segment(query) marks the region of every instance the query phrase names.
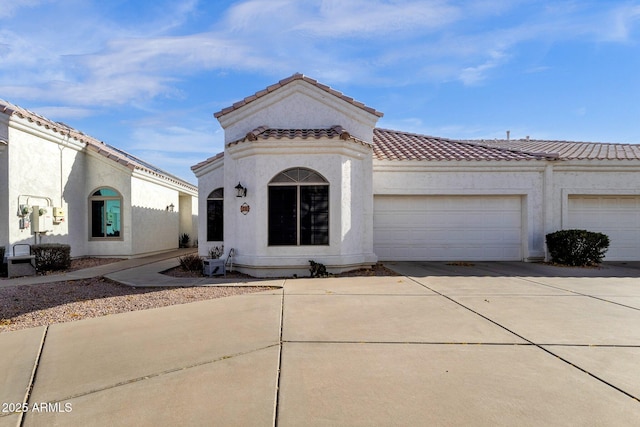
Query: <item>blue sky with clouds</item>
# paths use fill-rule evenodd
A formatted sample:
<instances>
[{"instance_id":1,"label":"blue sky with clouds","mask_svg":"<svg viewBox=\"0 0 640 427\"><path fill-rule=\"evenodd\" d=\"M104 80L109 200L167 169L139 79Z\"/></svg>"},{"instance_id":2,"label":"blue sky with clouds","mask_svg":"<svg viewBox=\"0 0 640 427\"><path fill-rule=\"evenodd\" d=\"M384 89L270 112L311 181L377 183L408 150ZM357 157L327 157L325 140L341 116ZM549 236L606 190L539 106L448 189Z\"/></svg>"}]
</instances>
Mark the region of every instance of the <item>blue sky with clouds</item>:
<instances>
[{"instance_id":1,"label":"blue sky with clouds","mask_svg":"<svg viewBox=\"0 0 640 427\"><path fill-rule=\"evenodd\" d=\"M246 0L232 1L178 0L0 0L0 98L71 126L140 157L188 181L196 182L189 167L223 150L223 132L212 113L299 71L386 114L377 126L452 138L504 138L507 129L513 138L525 138L640 143L640 1L562 0L548 1L528 0Z\"/></svg>"}]
</instances>

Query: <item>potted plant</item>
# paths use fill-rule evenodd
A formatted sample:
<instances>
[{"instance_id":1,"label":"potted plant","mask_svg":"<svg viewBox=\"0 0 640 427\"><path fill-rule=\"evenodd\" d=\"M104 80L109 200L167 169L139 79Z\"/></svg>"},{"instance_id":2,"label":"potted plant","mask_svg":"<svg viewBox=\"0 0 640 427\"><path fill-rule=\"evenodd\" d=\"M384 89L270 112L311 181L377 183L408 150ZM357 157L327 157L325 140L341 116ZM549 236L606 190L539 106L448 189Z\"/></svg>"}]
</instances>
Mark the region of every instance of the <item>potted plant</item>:
<instances>
[{"instance_id":1,"label":"potted plant","mask_svg":"<svg viewBox=\"0 0 640 427\"><path fill-rule=\"evenodd\" d=\"M211 248L208 253L209 257L203 261L203 273L208 276L224 274L226 277L225 260L221 259L224 252L224 245Z\"/></svg>"},{"instance_id":2,"label":"potted plant","mask_svg":"<svg viewBox=\"0 0 640 427\"><path fill-rule=\"evenodd\" d=\"M223 255L224 251L224 245L220 246L218 246L210 248L208 254L210 259L218 259Z\"/></svg>"}]
</instances>

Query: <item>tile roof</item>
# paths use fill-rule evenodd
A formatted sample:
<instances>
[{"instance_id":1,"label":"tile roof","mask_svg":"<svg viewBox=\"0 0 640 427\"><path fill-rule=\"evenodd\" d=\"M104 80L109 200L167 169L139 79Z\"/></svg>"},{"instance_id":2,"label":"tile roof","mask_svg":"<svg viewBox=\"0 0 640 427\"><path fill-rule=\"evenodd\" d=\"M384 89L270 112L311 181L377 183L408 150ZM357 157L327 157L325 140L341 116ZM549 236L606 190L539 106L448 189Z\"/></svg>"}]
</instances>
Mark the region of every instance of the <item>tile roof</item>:
<instances>
[{"instance_id":1,"label":"tile roof","mask_svg":"<svg viewBox=\"0 0 640 427\"><path fill-rule=\"evenodd\" d=\"M326 85L320 83L316 80L304 75L300 73L296 73L291 76L280 81L250 96L246 97L242 100L235 103L231 106L214 113L214 117L218 118L248 104L259 98L263 97L269 93L290 83L297 80L302 80L313 85L318 88L370 113L380 117L384 114L368 106L347 96L340 92Z\"/></svg>"},{"instance_id":2,"label":"tile roof","mask_svg":"<svg viewBox=\"0 0 640 427\"><path fill-rule=\"evenodd\" d=\"M558 141L550 140L540 140L521 139L517 140L482 140L470 141L477 143L493 147L497 147L518 150L534 151L544 153L556 153L561 159L570 160L576 159L619 160L640 160L640 145L634 144L601 143L587 142Z\"/></svg>"},{"instance_id":3,"label":"tile roof","mask_svg":"<svg viewBox=\"0 0 640 427\"><path fill-rule=\"evenodd\" d=\"M327 129L275 129L265 126L261 126L248 133L241 139L231 142L226 145L228 147L249 141L251 142L260 141L287 139L291 140L296 139L308 140L331 139L338 139L346 141L350 141L371 147L371 144L354 137L340 126L337 125ZM214 156L207 159L191 167L193 171L224 157L224 153L219 153Z\"/></svg>"},{"instance_id":4,"label":"tile roof","mask_svg":"<svg viewBox=\"0 0 640 427\"><path fill-rule=\"evenodd\" d=\"M310 139L314 140L323 139L331 139L338 138L345 141L349 140L370 146L372 145L352 136L340 126L337 125L327 129L275 129L264 126L259 127L247 133L245 137L239 140L228 143L227 146L233 145L247 141L254 141L274 139Z\"/></svg>"},{"instance_id":5,"label":"tile roof","mask_svg":"<svg viewBox=\"0 0 640 427\"><path fill-rule=\"evenodd\" d=\"M102 155L132 170L139 169L194 191L198 189L195 186L148 163L133 155L96 139L61 122L55 122L29 110L15 105L0 98L0 113L10 116L15 116L27 120L61 135L64 135L86 145L86 148Z\"/></svg>"},{"instance_id":6,"label":"tile roof","mask_svg":"<svg viewBox=\"0 0 640 427\"><path fill-rule=\"evenodd\" d=\"M392 130L376 128L374 132L374 143L373 150L375 158L379 160L430 160L434 161L451 160L465 160L469 161L490 160L537 160L547 158L552 158L556 156L497 147L491 147L476 143L452 140L448 139Z\"/></svg>"},{"instance_id":7,"label":"tile roof","mask_svg":"<svg viewBox=\"0 0 640 427\"><path fill-rule=\"evenodd\" d=\"M195 165L191 166L191 170L194 171L204 166L224 157L224 152L221 152L203 161L198 163Z\"/></svg>"}]
</instances>

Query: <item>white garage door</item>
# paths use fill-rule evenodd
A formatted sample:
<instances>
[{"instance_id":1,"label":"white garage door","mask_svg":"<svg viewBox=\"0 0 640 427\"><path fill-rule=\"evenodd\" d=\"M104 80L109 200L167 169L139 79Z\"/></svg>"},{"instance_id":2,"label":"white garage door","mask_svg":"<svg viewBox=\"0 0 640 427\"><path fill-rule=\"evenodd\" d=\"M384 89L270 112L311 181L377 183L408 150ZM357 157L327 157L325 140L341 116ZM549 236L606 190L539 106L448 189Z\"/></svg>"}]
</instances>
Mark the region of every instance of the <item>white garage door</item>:
<instances>
[{"instance_id":1,"label":"white garage door","mask_svg":"<svg viewBox=\"0 0 640 427\"><path fill-rule=\"evenodd\" d=\"M568 200L568 224L565 228L583 229L606 234L610 240L610 246L605 259L611 261L634 260L640 260L640 197L636 196L570 196Z\"/></svg>"},{"instance_id":2,"label":"white garage door","mask_svg":"<svg viewBox=\"0 0 640 427\"><path fill-rule=\"evenodd\" d=\"M468 260L522 260L522 217L521 198L517 196L375 196L374 201L374 251L381 260Z\"/></svg>"}]
</instances>

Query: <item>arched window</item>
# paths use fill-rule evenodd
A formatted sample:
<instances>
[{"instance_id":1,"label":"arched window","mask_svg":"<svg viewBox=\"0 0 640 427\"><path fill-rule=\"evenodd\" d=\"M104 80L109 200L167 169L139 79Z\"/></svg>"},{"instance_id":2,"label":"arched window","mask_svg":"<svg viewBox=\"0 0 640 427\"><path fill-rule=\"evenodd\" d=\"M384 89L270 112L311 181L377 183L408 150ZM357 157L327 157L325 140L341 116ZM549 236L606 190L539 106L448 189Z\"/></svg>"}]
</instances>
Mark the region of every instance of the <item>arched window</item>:
<instances>
[{"instance_id":1,"label":"arched window","mask_svg":"<svg viewBox=\"0 0 640 427\"><path fill-rule=\"evenodd\" d=\"M218 188L210 193L207 198L207 241L223 241L223 231L224 217L223 213L224 201L224 192L223 188Z\"/></svg>"},{"instance_id":2,"label":"arched window","mask_svg":"<svg viewBox=\"0 0 640 427\"><path fill-rule=\"evenodd\" d=\"M291 168L280 173L273 178L269 184L268 191L268 244L272 246L297 245L329 245L329 183L325 178L316 172L305 168Z\"/></svg>"},{"instance_id":3,"label":"arched window","mask_svg":"<svg viewBox=\"0 0 640 427\"><path fill-rule=\"evenodd\" d=\"M122 220L121 210L122 204L122 197L120 193L111 188L100 188L93 192L89 199L90 207L89 213L90 235L90 240L98 240L102 239L121 240Z\"/></svg>"}]
</instances>

